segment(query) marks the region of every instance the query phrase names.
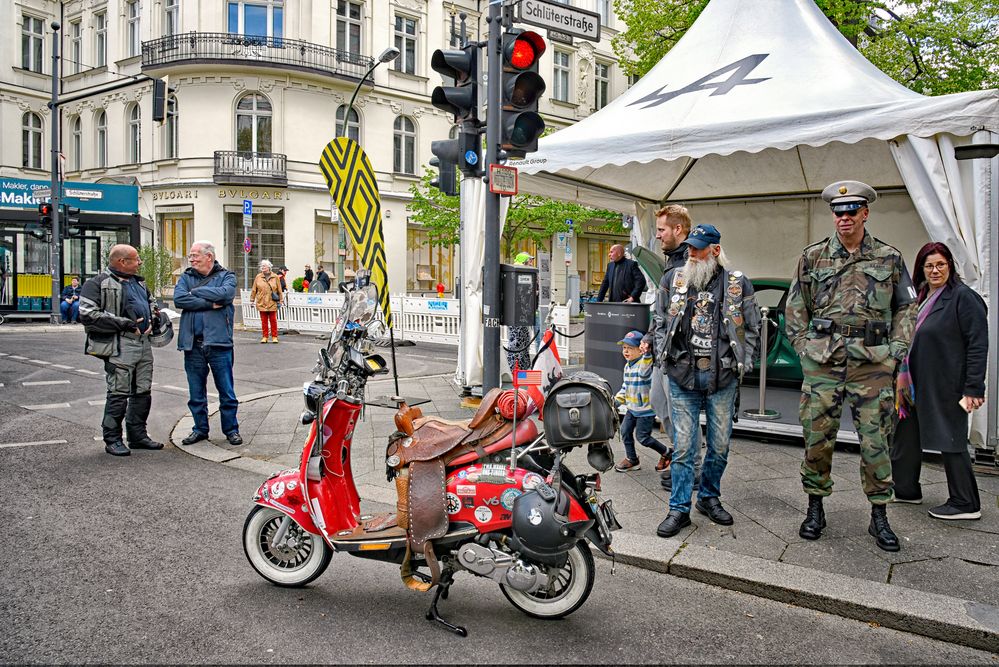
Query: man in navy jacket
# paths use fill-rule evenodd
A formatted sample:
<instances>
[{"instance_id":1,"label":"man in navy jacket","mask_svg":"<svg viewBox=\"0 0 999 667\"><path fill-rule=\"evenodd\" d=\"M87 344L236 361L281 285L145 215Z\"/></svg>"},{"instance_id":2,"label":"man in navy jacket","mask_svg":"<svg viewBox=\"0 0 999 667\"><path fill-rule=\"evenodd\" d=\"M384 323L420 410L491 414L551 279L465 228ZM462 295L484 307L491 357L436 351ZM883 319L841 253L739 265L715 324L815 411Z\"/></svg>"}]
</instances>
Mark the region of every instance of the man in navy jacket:
<instances>
[{"instance_id":1,"label":"man in navy jacket","mask_svg":"<svg viewBox=\"0 0 999 667\"><path fill-rule=\"evenodd\" d=\"M189 406L194 422L192 433L183 440L181 444L190 445L209 438L209 425L207 405L207 378L210 370L219 396L222 429L230 445L241 445L243 441L238 430L237 412L238 402L234 391L233 368L233 329L234 311L233 302L236 292L236 275L218 263L214 246L209 241L196 241L191 247L188 259L191 265L181 276L174 290L174 303L182 312L177 348L184 352L184 361L189 387Z\"/></svg>"},{"instance_id":2,"label":"man in navy jacket","mask_svg":"<svg viewBox=\"0 0 999 667\"><path fill-rule=\"evenodd\" d=\"M612 246L608 254L609 261L597 297L598 302L604 300L605 295L609 296L609 302L639 302L642 293L646 286L646 280L635 260L626 259L623 245L617 244Z\"/></svg>"}]
</instances>

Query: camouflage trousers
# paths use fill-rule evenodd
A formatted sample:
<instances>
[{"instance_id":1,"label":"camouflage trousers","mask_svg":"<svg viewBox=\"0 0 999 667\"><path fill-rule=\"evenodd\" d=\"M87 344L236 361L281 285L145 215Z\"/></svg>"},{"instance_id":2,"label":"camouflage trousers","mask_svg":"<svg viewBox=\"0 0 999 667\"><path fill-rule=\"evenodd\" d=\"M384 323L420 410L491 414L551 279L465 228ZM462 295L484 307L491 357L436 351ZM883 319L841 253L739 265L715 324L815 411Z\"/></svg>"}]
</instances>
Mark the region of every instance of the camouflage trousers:
<instances>
[{"instance_id":1,"label":"camouflage trousers","mask_svg":"<svg viewBox=\"0 0 999 667\"><path fill-rule=\"evenodd\" d=\"M894 395L892 362L879 363L850 359L843 363L820 365L803 358L804 379L800 404L800 417L805 443L805 456L801 466L801 477L804 490L808 495L827 496L832 492L833 483L831 476L833 452L844 403L849 403L859 438L862 462L860 468L862 487L872 504L886 504L892 500L893 486L888 440L893 427Z\"/></svg>"}]
</instances>

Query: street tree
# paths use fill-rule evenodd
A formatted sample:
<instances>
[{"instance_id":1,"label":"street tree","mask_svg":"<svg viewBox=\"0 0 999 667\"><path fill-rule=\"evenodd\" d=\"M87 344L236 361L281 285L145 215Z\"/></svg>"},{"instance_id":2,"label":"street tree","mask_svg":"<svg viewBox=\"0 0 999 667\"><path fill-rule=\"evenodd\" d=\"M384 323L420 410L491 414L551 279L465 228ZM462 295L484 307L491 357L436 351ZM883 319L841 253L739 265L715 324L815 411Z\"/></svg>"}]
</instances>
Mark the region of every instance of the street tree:
<instances>
[{"instance_id":1,"label":"street tree","mask_svg":"<svg viewBox=\"0 0 999 667\"><path fill-rule=\"evenodd\" d=\"M516 195L512 199L501 234L501 256L508 262L513 256L512 250L520 241L527 240L546 247L555 233L568 231L567 219L577 223L597 221L601 223L599 230L606 233L619 234L626 233L621 224L621 213L587 207L576 203L529 195ZM421 180L410 187L413 198L409 204L412 220L423 226L432 245L452 246L458 243L460 223L459 196L447 196L429 182L436 176L433 167L427 167Z\"/></svg>"},{"instance_id":2,"label":"street tree","mask_svg":"<svg viewBox=\"0 0 999 667\"><path fill-rule=\"evenodd\" d=\"M890 77L922 95L936 95L999 87L999 0L816 0L817 5L844 36L867 58ZM654 67L687 31L707 4L708 0L614 0L615 11L627 27L612 39L613 48L626 74L642 76Z\"/></svg>"}]
</instances>

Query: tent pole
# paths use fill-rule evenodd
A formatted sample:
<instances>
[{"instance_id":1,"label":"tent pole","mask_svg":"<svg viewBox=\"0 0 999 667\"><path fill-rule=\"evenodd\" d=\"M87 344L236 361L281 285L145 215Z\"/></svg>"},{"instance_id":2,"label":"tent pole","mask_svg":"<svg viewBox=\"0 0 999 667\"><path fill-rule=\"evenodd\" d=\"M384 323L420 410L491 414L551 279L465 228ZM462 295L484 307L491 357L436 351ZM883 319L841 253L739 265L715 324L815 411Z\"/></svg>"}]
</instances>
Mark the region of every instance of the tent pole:
<instances>
[{"instance_id":1,"label":"tent pole","mask_svg":"<svg viewBox=\"0 0 999 667\"><path fill-rule=\"evenodd\" d=\"M999 157L995 157L984 164L990 185L989 208L989 253L988 257L989 313L989 338L994 341L999 333L999 264L996 259L999 254ZM993 451L993 456L999 449L999 362L994 345L989 345L992 349L988 359L988 375L986 397L987 421L985 446Z\"/></svg>"}]
</instances>

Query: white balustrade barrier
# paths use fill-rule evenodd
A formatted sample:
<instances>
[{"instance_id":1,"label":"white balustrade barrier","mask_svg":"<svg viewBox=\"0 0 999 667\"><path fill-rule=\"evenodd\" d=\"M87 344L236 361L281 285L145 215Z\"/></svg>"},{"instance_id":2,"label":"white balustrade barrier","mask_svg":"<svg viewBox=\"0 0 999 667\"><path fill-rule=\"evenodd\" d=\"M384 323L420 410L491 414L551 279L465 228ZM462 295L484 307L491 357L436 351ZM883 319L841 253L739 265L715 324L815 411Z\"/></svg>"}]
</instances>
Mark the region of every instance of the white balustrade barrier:
<instances>
[{"instance_id":1,"label":"white balustrade barrier","mask_svg":"<svg viewBox=\"0 0 999 667\"><path fill-rule=\"evenodd\" d=\"M418 342L427 342L457 346L460 333L459 300L397 296L390 297L390 304L395 322L394 339ZM279 328L310 332L327 333L332 330L338 310L343 305L343 295L337 292L325 293L307 293L289 292L277 315ZM569 330L569 307L560 304L553 309L552 320L557 329L556 344L564 361L568 360L570 340L562 334ZM261 329L259 312L250 299L250 290L241 290L241 313L244 326L251 329Z\"/></svg>"}]
</instances>

